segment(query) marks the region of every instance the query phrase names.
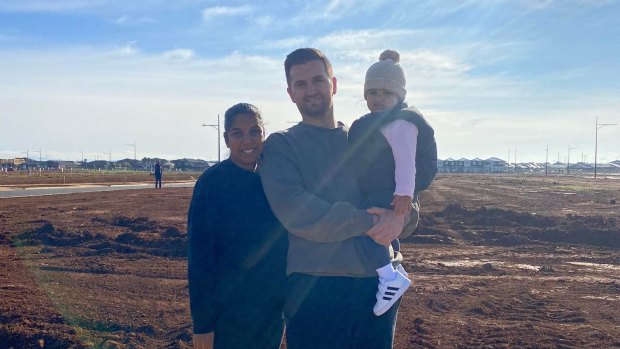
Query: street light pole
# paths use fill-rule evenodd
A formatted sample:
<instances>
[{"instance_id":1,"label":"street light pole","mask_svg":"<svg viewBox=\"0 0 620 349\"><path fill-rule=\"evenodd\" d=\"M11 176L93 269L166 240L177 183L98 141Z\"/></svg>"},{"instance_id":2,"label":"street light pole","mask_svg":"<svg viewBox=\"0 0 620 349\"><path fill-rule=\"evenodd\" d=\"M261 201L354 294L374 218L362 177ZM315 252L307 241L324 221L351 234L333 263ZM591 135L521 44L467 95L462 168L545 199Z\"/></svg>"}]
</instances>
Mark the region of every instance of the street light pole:
<instances>
[{"instance_id":1,"label":"street light pole","mask_svg":"<svg viewBox=\"0 0 620 349\"><path fill-rule=\"evenodd\" d=\"M221 160L220 153L220 136L220 116L218 112L217 117L217 124L202 124L202 126L207 126L215 128L217 131L218 151L218 164Z\"/></svg>"},{"instance_id":2,"label":"street light pole","mask_svg":"<svg viewBox=\"0 0 620 349\"><path fill-rule=\"evenodd\" d=\"M136 144L135 139L134 142L131 144L126 144L126 146L130 146L133 147L134 153L134 160L137 161Z\"/></svg>"},{"instance_id":3,"label":"street light pole","mask_svg":"<svg viewBox=\"0 0 620 349\"><path fill-rule=\"evenodd\" d=\"M25 153L23 151L22 153L26 154L26 170L27 170L29 165L28 162L29 154L29 150L28 147Z\"/></svg>"},{"instance_id":4,"label":"street light pole","mask_svg":"<svg viewBox=\"0 0 620 349\"><path fill-rule=\"evenodd\" d=\"M609 126L618 125L616 124L608 124L610 123L604 124L599 124L598 121L598 117L596 117L596 122L595 141L595 153L594 172L594 177L596 180L597 176L597 150L598 134L598 130L603 127L605 126Z\"/></svg>"},{"instance_id":5,"label":"street light pole","mask_svg":"<svg viewBox=\"0 0 620 349\"><path fill-rule=\"evenodd\" d=\"M39 167L41 167L41 150L36 150L33 152L38 152L39 154Z\"/></svg>"},{"instance_id":6,"label":"street light pole","mask_svg":"<svg viewBox=\"0 0 620 349\"><path fill-rule=\"evenodd\" d=\"M549 175L548 174L548 145L547 145L545 150L546 150L545 167L545 176Z\"/></svg>"},{"instance_id":7,"label":"street light pole","mask_svg":"<svg viewBox=\"0 0 620 349\"><path fill-rule=\"evenodd\" d=\"M570 164L570 151L578 148L575 147L571 148L569 144L568 150L567 163L567 176L570 172L569 173Z\"/></svg>"}]
</instances>

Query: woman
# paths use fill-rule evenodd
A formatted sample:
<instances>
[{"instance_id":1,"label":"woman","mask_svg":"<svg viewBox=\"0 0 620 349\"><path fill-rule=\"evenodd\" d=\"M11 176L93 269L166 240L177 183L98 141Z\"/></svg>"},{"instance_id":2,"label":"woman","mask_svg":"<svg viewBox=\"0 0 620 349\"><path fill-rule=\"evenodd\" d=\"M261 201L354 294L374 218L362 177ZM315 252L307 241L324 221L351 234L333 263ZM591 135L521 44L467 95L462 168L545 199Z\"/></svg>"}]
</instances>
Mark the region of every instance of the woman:
<instances>
[{"instance_id":1,"label":"woman","mask_svg":"<svg viewBox=\"0 0 620 349\"><path fill-rule=\"evenodd\" d=\"M263 122L259 110L251 104L239 103L226 110L224 125L224 140L230 151L229 158L207 169L200 177L195 187L188 215L188 271L190 302L194 334L193 338L194 348L279 348L283 331L282 307L284 302L287 233L274 216L265 197L259 176L256 172L256 163L262 151L264 138Z\"/></svg>"}]
</instances>

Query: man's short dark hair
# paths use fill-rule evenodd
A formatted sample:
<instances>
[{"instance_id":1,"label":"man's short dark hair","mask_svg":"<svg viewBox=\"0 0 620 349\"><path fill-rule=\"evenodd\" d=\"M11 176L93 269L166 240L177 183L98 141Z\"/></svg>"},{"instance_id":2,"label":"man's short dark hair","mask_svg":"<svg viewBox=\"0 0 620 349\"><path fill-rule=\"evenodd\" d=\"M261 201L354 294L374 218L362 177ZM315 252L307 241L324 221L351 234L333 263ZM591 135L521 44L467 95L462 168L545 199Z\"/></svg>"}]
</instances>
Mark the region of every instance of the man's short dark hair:
<instances>
[{"instance_id":1,"label":"man's short dark hair","mask_svg":"<svg viewBox=\"0 0 620 349\"><path fill-rule=\"evenodd\" d=\"M314 60L318 60L322 61L325 67L327 73L329 77L333 77L333 71L332 66L329 60L320 50L313 48L301 48L294 51L287 55L286 59L284 63L287 82L288 85L290 82L290 71L293 65L297 65L304 64Z\"/></svg>"}]
</instances>

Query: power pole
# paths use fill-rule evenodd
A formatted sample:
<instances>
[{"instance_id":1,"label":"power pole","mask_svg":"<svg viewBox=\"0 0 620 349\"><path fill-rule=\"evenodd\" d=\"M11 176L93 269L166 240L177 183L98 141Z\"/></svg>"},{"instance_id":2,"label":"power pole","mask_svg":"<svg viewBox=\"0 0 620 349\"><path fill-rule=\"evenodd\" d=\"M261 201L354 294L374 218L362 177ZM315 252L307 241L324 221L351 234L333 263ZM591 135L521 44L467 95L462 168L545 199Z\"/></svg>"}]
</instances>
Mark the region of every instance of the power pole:
<instances>
[{"instance_id":1,"label":"power pole","mask_svg":"<svg viewBox=\"0 0 620 349\"><path fill-rule=\"evenodd\" d=\"M517 171L517 148L515 148L514 163L515 174Z\"/></svg>"},{"instance_id":2,"label":"power pole","mask_svg":"<svg viewBox=\"0 0 620 349\"><path fill-rule=\"evenodd\" d=\"M549 175L548 174L548 143L546 147L545 151L546 150L545 167L545 176Z\"/></svg>"},{"instance_id":3,"label":"power pole","mask_svg":"<svg viewBox=\"0 0 620 349\"><path fill-rule=\"evenodd\" d=\"M37 166L41 167L41 150L37 150L39 151L35 151L33 152L38 152L39 154L39 165Z\"/></svg>"},{"instance_id":4,"label":"power pole","mask_svg":"<svg viewBox=\"0 0 620 349\"><path fill-rule=\"evenodd\" d=\"M26 170L28 170L29 165L28 161L29 155L29 149L27 148L26 152L21 152L24 154L26 154L26 163L25 161L26 166Z\"/></svg>"},{"instance_id":5,"label":"power pole","mask_svg":"<svg viewBox=\"0 0 620 349\"><path fill-rule=\"evenodd\" d=\"M570 151L578 148L574 147L571 148L569 144L568 150L567 163L567 176L570 172L569 173L570 161Z\"/></svg>"},{"instance_id":6,"label":"power pole","mask_svg":"<svg viewBox=\"0 0 620 349\"><path fill-rule=\"evenodd\" d=\"M595 140L595 152L594 171L594 177L596 180L597 176L597 152L598 134L598 130L603 127L616 125L618 124L599 124L598 121L598 117L596 117L596 121Z\"/></svg>"},{"instance_id":7,"label":"power pole","mask_svg":"<svg viewBox=\"0 0 620 349\"><path fill-rule=\"evenodd\" d=\"M511 152L509 148L508 153L508 162L507 160L508 166L508 170L510 173L510 154Z\"/></svg>"},{"instance_id":8,"label":"power pole","mask_svg":"<svg viewBox=\"0 0 620 349\"><path fill-rule=\"evenodd\" d=\"M133 147L134 153L134 160L138 161L137 160L136 145L135 139L134 142L131 144L127 144L125 145Z\"/></svg>"}]
</instances>

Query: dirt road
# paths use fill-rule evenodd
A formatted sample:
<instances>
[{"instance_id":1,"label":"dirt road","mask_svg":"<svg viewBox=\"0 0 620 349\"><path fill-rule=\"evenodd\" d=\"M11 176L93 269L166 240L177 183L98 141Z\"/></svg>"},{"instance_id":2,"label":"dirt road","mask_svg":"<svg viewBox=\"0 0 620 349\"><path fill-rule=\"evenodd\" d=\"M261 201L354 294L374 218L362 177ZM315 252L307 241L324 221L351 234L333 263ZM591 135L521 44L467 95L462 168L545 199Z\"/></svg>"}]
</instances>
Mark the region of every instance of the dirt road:
<instances>
[{"instance_id":1,"label":"dirt road","mask_svg":"<svg viewBox=\"0 0 620 349\"><path fill-rule=\"evenodd\" d=\"M488 176L452 176L441 176L422 197L422 222L417 234L403 242L406 268L414 277L414 288L406 293L400 309L395 348L620 348L620 206L614 202L620 198L620 181L600 179ZM188 348L191 334L187 292L185 249L185 217L191 193L190 187L62 195L58 197L0 199L0 348Z\"/></svg>"}]
</instances>

